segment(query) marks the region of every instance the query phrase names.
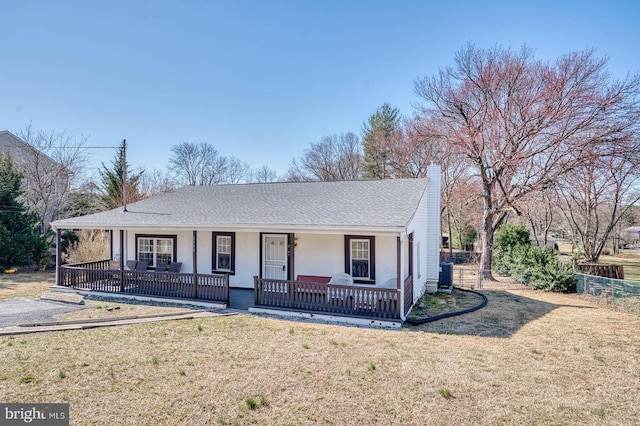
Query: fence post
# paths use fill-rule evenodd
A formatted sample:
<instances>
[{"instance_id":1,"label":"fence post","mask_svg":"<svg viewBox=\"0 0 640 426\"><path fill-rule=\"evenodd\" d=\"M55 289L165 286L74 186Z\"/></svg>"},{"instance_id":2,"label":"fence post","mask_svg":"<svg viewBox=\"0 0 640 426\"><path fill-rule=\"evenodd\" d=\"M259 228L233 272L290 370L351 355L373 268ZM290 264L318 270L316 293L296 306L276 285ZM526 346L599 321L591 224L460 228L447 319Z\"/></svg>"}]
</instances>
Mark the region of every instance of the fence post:
<instances>
[{"instance_id":1,"label":"fence post","mask_svg":"<svg viewBox=\"0 0 640 426\"><path fill-rule=\"evenodd\" d=\"M225 293L226 303L229 304L230 302L230 293L229 284L230 274L226 273L225 276L224 282L225 284Z\"/></svg>"},{"instance_id":2,"label":"fence post","mask_svg":"<svg viewBox=\"0 0 640 426\"><path fill-rule=\"evenodd\" d=\"M258 280L258 276L254 276L254 305L257 306L258 304L258 291L259 285Z\"/></svg>"},{"instance_id":3,"label":"fence post","mask_svg":"<svg viewBox=\"0 0 640 426\"><path fill-rule=\"evenodd\" d=\"M294 282L292 278L288 283L289 303L289 308L293 308L295 306L294 299Z\"/></svg>"}]
</instances>

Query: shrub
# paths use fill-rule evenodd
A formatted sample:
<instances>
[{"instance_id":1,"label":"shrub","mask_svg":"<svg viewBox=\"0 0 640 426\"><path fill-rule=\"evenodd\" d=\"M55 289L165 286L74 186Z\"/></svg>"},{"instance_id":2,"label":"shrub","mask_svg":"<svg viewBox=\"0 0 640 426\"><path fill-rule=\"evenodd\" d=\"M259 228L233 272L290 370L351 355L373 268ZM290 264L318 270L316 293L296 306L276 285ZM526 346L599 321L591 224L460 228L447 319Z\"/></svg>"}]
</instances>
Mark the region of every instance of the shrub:
<instances>
[{"instance_id":1,"label":"shrub","mask_svg":"<svg viewBox=\"0 0 640 426\"><path fill-rule=\"evenodd\" d=\"M66 261L71 264L92 261L98 259L109 259L109 234L101 230L81 230L78 234L78 241L71 244L67 251L68 255Z\"/></svg>"},{"instance_id":2,"label":"shrub","mask_svg":"<svg viewBox=\"0 0 640 426\"><path fill-rule=\"evenodd\" d=\"M473 245L477 239L477 232L474 228L470 226L466 226L461 230L453 230L453 240L451 241L452 247L465 251L473 251Z\"/></svg>"},{"instance_id":3,"label":"shrub","mask_svg":"<svg viewBox=\"0 0 640 426\"><path fill-rule=\"evenodd\" d=\"M496 234L494 244L494 249L500 251L504 251L510 248L520 245L530 245L530 232L522 225L515 226L515 225L506 224L501 226Z\"/></svg>"},{"instance_id":4,"label":"shrub","mask_svg":"<svg viewBox=\"0 0 640 426\"><path fill-rule=\"evenodd\" d=\"M0 259L0 269L5 270L17 266L29 266L36 264L40 267L44 267L49 259L49 241L50 233L40 233L40 221L36 213L29 210L23 202L24 192L22 188L24 173L18 171L15 167L11 157L6 157L0 154L0 208Z\"/></svg>"},{"instance_id":5,"label":"shrub","mask_svg":"<svg viewBox=\"0 0 640 426\"><path fill-rule=\"evenodd\" d=\"M532 253L541 252L538 256L538 263L534 264L532 274L533 278L531 284L534 289L539 289L547 291L557 291L565 293L576 292L577 278L570 263L560 264L555 253L546 248L532 247Z\"/></svg>"},{"instance_id":6,"label":"shrub","mask_svg":"<svg viewBox=\"0 0 640 426\"><path fill-rule=\"evenodd\" d=\"M494 267L499 274L512 276L521 282L528 282L528 276L526 271L520 271L526 266L527 260L527 251L530 246L529 233L527 229L521 225L517 226L506 224L501 226L496 234L494 244ZM513 275L513 273L520 274L524 274L523 276Z\"/></svg>"},{"instance_id":7,"label":"shrub","mask_svg":"<svg viewBox=\"0 0 640 426\"><path fill-rule=\"evenodd\" d=\"M520 283L530 285L535 289L539 289L547 291L558 291L566 293L575 292L577 279L570 264L559 264L557 253L546 247L532 246L529 242L529 234L524 226L503 225L495 236L494 267L499 274L510 276Z\"/></svg>"}]
</instances>

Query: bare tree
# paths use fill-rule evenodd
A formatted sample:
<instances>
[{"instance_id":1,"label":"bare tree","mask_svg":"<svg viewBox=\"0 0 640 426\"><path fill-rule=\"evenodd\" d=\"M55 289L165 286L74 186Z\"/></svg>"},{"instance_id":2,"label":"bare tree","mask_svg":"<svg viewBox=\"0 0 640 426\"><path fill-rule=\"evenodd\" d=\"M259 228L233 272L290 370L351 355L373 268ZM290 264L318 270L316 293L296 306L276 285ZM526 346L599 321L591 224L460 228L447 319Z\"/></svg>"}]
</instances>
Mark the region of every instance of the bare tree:
<instances>
[{"instance_id":1,"label":"bare tree","mask_svg":"<svg viewBox=\"0 0 640 426\"><path fill-rule=\"evenodd\" d=\"M266 183L273 182L277 180L277 172L269 167L267 164L265 164L259 168L255 170L251 173L251 181L259 183Z\"/></svg>"},{"instance_id":2,"label":"bare tree","mask_svg":"<svg viewBox=\"0 0 640 426\"><path fill-rule=\"evenodd\" d=\"M250 178L250 166L233 156L228 157L222 156L210 143L194 143L184 142L171 148L172 156L169 161L169 169L174 175L179 184L188 185L206 185L229 184L237 184Z\"/></svg>"},{"instance_id":3,"label":"bare tree","mask_svg":"<svg viewBox=\"0 0 640 426\"><path fill-rule=\"evenodd\" d=\"M628 211L640 200L640 146L630 147L627 155L612 154L588 157L588 162L571 171L557 186L562 211L571 226L573 236L577 239L583 249L587 262L597 262L610 238L618 239L615 231ZM614 250L617 250L617 241L614 241Z\"/></svg>"},{"instance_id":4,"label":"bare tree","mask_svg":"<svg viewBox=\"0 0 640 426\"><path fill-rule=\"evenodd\" d=\"M227 170L227 159L219 154L219 152L211 145L207 143L194 143L184 142L171 148L172 155L169 161L169 170L174 173L178 182L188 185L209 185L221 183L225 181Z\"/></svg>"},{"instance_id":5,"label":"bare tree","mask_svg":"<svg viewBox=\"0 0 640 426\"><path fill-rule=\"evenodd\" d=\"M333 181L342 180L355 180L361 178L362 174L363 160L358 136L351 132L327 136L323 136L320 142L312 143L309 149L305 150L302 156L298 159L294 159L290 165L286 179L292 181L311 180Z\"/></svg>"},{"instance_id":6,"label":"bare tree","mask_svg":"<svg viewBox=\"0 0 640 426\"><path fill-rule=\"evenodd\" d=\"M150 171L146 171L141 175L138 183L139 191L144 197L149 197L163 193L172 191L176 189L176 186L169 176L161 171L156 169Z\"/></svg>"},{"instance_id":7,"label":"bare tree","mask_svg":"<svg viewBox=\"0 0 640 426\"><path fill-rule=\"evenodd\" d=\"M521 203L523 215L527 222L530 230L531 236L540 246L547 246L549 241L549 234L552 229L559 226L561 213L558 207L560 202L554 190L550 188L547 190L534 192L523 198Z\"/></svg>"},{"instance_id":8,"label":"bare tree","mask_svg":"<svg viewBox=\"0 0 640 426\"><path fill-rule=\"evenodd\" d=\"M505 220L509 211L522 214L519 202L531 192L546 189L583 161L587 148L604 140L622 140L637 128L639 118L637 97L640 79L637 75L620 82L612 79L606 69L607 60L596 58L593 50L566 54L551 64L534 60L532 49L524 47L517 51L496 47L481 50L470 44L456 54L453 65L441 70L437 76L418 79L414 89L422 101L418 108L429 120L434 132L439 134L458 152L466 156L479 175L482 185L483 215L481 268L491 277L494 232Z\"/></svg>"},{"instance_id":9,"label":"bare tree","mask_svg":"<svg viewBox=\"0 0 640 426\"><path fill-rule=\"evenodd\" d=\"M395 131L387 135L385 139L386 149L384 157L385 167L385 177L398 178L421 178L427 176L427 167L434 162L441 164L447 147L442 139L424 130L421 117L417 116L410 119L404 119L401 126L397 127Z\"/></svg>"},{"instance_id":10,"label":"bare tree","mask_svg":"<svg viewBox=\"0 0 640 426\"><path fill-rule=\"evenodd\" d=\"M222 183L236 184L248 179L250 179L251 171L249 165L236 158L232 156L226 159L226 171L224 179Z\"/></svg>"},{"instance_id":11,"label":"bare tree","mask_svg":"<svg viewBox=\"0 0 640 426\"><path fill-rule=\"evenodd\" d=\"M49 222L60 217L68 207L70 194L74 186L83 172L87 157L86 143L88 138L83 136L76 137L65 131L59 132L53 131L35 130L30 123L16 133L27 144L20 144L19 148L22 152L20 156L20 165L26 172L24 184L26 193L26 201L30 209L38 213L44 228L48 227Z\"/></svg>"}]
</instances>

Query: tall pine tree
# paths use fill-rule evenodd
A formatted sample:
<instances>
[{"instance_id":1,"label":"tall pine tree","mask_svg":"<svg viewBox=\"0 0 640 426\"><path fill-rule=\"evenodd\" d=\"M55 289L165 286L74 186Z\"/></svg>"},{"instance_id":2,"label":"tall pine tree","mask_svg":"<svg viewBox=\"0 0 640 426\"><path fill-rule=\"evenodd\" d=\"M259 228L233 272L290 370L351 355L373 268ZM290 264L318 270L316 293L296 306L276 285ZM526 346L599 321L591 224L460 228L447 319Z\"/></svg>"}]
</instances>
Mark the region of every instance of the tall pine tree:
<instances>
[{"instance_id":1,"label":"tall pine tree","mask_svg":"<svg viewBox=\"0 0 640 426\"><path fill-rule=\"evenodd\" d=\"M123 191L123 179L126 159L125 154L124 140L120 145L118 152L115 157L110 168L103 164L100 172L102 180L102 192L101 201L106 209L112 209L123 206L125 203ZM131 174L129 172L126 180L126 202L129 203L141 200L143 197L139 192L138 185L142 172L138 172ZM129 170L129 166L126 162L126 169Z\"/></svg>"},{"instance_id":2,"label":"tall pine tree","mask_svg":"<svg viewBox=\"0 0 640 426\"><path fill-rule=\"evenodd\" d=\"M0 155L0 269L5 270L17 266L26 266L41 263L48 255L49 245L47 235L40 232L40 221L36 213L30 212L22 202L24 196L22 188L23 173L19 172L15 167L11 157Z\"/></svg>"},{"instance_id":3,"label":"tall pine tree","mask_svg":"<svg viewBox=\"0 0 640 426\"><path fill-rule=\"evenodd\" d=\"M396 132L400 130L400 114L398 109L391 107L389 103L384 103L369 118L363 125L363 142L365 177L369 178L382 179L389 177L387 172L389 150L390 148L390 139Z\"/></svg>"}]
</instances>

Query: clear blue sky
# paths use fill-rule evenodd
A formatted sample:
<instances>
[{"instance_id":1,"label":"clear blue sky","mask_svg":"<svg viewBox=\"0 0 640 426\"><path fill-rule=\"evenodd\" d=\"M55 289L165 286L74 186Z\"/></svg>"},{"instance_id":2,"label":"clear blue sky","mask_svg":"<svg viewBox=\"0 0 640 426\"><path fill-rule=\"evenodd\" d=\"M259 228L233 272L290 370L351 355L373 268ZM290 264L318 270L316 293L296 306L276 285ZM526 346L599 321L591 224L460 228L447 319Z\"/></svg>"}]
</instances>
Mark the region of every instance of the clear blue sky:
<instances>
[{"instance_id":1,"label":"clear blue sky","mask_svg":"<svg viewBox=\"0 0 640 426\"><path fill-rule=\"evenodd\" d=\"M171 146L183 142L210 142L224 155L233 155L255 168L265 164L284 174L291 159L324 135L350 131L360 133L362 124L384 101L400 109L402 114L412 115L414 80L451 63L455 52L470 41L483 48L498 44L516 49L524 43L535 49L538 59L553 59L568 51L595 48L599 55L610 57L609 68L616 78L640 71L640 2L636 1L385 1L325 0L291 1L18 1L0 0L0 130L16 131L31 121L34 128L89 136L89 145L116 145L125 137L130 145L129 162L134 167L165 170ZM115 151L93 150L92 166L111 161Z\"/></svg>"}]
</instances>

